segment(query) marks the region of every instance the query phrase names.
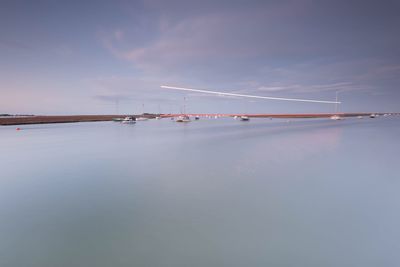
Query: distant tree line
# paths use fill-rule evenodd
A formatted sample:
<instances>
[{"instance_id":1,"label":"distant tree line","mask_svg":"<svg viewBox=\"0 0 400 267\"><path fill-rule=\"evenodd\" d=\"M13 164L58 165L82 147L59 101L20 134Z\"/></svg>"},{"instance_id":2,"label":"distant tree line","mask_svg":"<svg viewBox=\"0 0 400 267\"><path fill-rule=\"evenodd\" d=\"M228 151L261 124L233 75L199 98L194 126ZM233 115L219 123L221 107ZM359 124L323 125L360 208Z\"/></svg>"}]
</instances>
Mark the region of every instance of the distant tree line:
<instances>
[{"instance_id":1,"label":"distant tree line","mask_svg":"<svg viewBox=\"0 0 400 267\"><path fill-rule=\"evenodd\" d=\"M4 117L17 116L25 116L23 117L30 116L35 116L31 114L0 114L0 117Z\"/></svg>"}]
</instances>

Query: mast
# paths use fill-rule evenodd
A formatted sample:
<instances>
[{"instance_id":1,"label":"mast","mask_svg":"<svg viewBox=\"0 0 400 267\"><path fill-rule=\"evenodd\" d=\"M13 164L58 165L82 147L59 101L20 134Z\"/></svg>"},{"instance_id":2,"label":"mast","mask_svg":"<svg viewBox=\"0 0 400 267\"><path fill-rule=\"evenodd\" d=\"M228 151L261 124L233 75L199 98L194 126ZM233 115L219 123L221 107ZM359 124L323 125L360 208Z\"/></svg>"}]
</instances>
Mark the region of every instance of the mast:
<instances>
[{"instance_id":1,"label":"mast","mask_svg":"<svg viewBox=\"0 0 400 267\"><path fill-rule=\"evenodd\" d=\"M116 114L119 115L119 101L118 97L115 101L116 107Z\"/></svg>"},{"instance_id":2,"label":"mast","mask_svg":"<svg viewBox=\"0 0 400 267\"><path fill-rule=\"evenodd\" d=\"M184 101L183 110L183 114L186 114L186 97L184 97Z\"/></svg>"},{"instance_id":3,"label":"mast","mask_svg":"<svg viewBox=\"0 0 400 267\"><path fill-rule=\"evenodd\" d=\"M338 111L338 91L336 91L336 96L335 103L336 101L335 106L335 112L337 115Z\"/></svg>"}]
</instances>

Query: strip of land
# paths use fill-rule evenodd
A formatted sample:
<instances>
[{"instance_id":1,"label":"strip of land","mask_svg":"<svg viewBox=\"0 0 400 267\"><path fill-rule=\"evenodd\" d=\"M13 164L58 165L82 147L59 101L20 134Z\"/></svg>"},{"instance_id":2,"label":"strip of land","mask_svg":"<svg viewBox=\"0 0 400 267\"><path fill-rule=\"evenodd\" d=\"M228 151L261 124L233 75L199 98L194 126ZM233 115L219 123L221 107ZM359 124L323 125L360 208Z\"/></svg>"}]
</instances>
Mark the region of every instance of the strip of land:
<instances>
[{"instance_id":1,"label":"strip of land","mask_svg":"<svg viewBox=\"0 0 400 267\"><path fill-rule=\"evenodd\" d=\"M73 115L71 116L37 116L15 117L6 117L0 118L0 125L14 125L35 124L61 123L85 122L106 121L110 121L114 118L123 118L123 115Z\"/></svg>"},{"instance_id":2,"label":"strip of land","mask_svg":"<svg viewBox=\"0 0 400 267\"><path fill-rule=\"evenodd\" d=\"M0 117L0 125L15 125L38 124L61 123L87 122L106 121L110 121L114 119L120 119L127 116L136 117L141 117L154 118L158 115L152 114L146 114L142 115L79 115L57 116L15 116ZM400 113L367 113L334 113L290 114L203 114L205 113L197 114L184 114L189 116L210 117L216 116L221 117L247 116L251 118L282 118L287 119L294 118L292 119L301 118L328 118L334 115L337 115L341 117L356 117L360 116L365 117L370 116L373 114L378 116L387 114L394 115L400 115ZM159 114L160 117L176 117L183 114Z\"/></svg>"},{"instance_id":3,"label":"strip of land","mask_svg":"<svg viewBox=\"0 0 400 267\"><path fill-rule=\"evenodd\" d=\"M299 118L329 118L333 116L346 117L368 117L372 115L373 117L377 116L388 115L400 115L400 113L388 113L370 112L368 113L365 112L361 113L312 113L290 114L212 114L192 113L188 113L184 114L185 115L192 117L235 117L246 116L250 118L282 118L287 119L294 118L292 119ZM183 115L183 114L166 114L162 114L161 117L177 117Z\"/></svg>"}]
</instances>

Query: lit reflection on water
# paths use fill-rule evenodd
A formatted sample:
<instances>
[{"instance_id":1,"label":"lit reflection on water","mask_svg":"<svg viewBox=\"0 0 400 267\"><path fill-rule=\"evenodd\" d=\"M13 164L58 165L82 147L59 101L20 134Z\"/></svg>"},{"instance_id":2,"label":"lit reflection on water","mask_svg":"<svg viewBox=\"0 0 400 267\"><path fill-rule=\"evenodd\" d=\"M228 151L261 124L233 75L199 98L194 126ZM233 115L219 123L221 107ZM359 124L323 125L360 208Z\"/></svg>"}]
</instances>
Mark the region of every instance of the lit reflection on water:
<instances>
[{"instance_id":1,"label":"lit reflection on water","mask_svg":"<svg viewBox=\"0 0 400 267\"><path fill-rule=\"evenodd\" d=\"M400 124L398 119L382 118L374 120L361 120L351 119L343 121L314 120L306 121L254 120L243 122L225 119L194 121L185 125L166 120L141 122L134 125L123 125L111 122L24 126L22 131L15 131L15 127L0 127L1 168L0 193L0 266L229 266L400 266L399 248L400 226L399 163L398 159Z\"/></svg>"}]
</instances>

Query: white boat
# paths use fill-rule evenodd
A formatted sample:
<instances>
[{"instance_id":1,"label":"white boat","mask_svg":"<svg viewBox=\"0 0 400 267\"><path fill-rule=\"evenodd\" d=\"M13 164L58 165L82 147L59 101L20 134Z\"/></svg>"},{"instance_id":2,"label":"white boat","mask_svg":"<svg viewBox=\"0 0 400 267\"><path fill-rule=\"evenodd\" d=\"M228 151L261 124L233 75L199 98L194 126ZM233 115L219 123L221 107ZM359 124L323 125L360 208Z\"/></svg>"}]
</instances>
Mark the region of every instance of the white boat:
<instances>
[{"instance_id":1,"label":"white boat","mask_svg":"<svg viewBox=\"0 0 400 267\"><path fill-rule=\"evenodd\" d=\"M177 117L176 122L189 122L191 121L189 117L190 116L185 115L181 115Z\"/></svg>"},{"instance_id":2,"label":"white boat","mask_svg":"<svg viewBox=\"0 0 400 267\"><path fill-rule=\"evenodd\" d=\"M247 116L240 116L240 120L243 121L248 121L251 119Z\"/></svg>"},{"instance_id":3,"label":"white boat","mask_svg":"<svg viewBox=\"0 0 400 267\"><path fill-rule=\"evenodd\" d=\"M363 116L357 116L358 119L363 119Z\"/></svg>"},{"instance_id":4,"label":"white boat","mask_svg":"<svg viewBox=\"0 0 400 267\"><path fill-rule=\"evenodd\" d=\"M121 123L126 124L132 124L136 123L136 118L132 117L125 117L121 122Z\"/></svg>"},{"instance_id":5,"label":"white boat","mask_svg":"<svg viewBox=\"0 0 400 267\"><path fill-rule=\"evenodd\" d=\"M149 119L145 117L138 117L137 116L136 121L146 121Z\"/></svg>"},{"instance_id":6,"label":"white boat","mask_svg":"<svg viewBox=\"0 0 400 267\"><path fill-rule=\"evenodd\" d=\"M378 116L375 114L370 114L370 118L376 118Z\"/></svg>"},{"instance_id":7,"label":"white boat","mask_svg":"<svg viewBox=\"0 0 400 267\"><path fill-rule=\"evenodd\" d=\"M330 119L335 120L342 120L343 118L338 115L332 115L330 118Z\"/></svg>"}]
</instances>

